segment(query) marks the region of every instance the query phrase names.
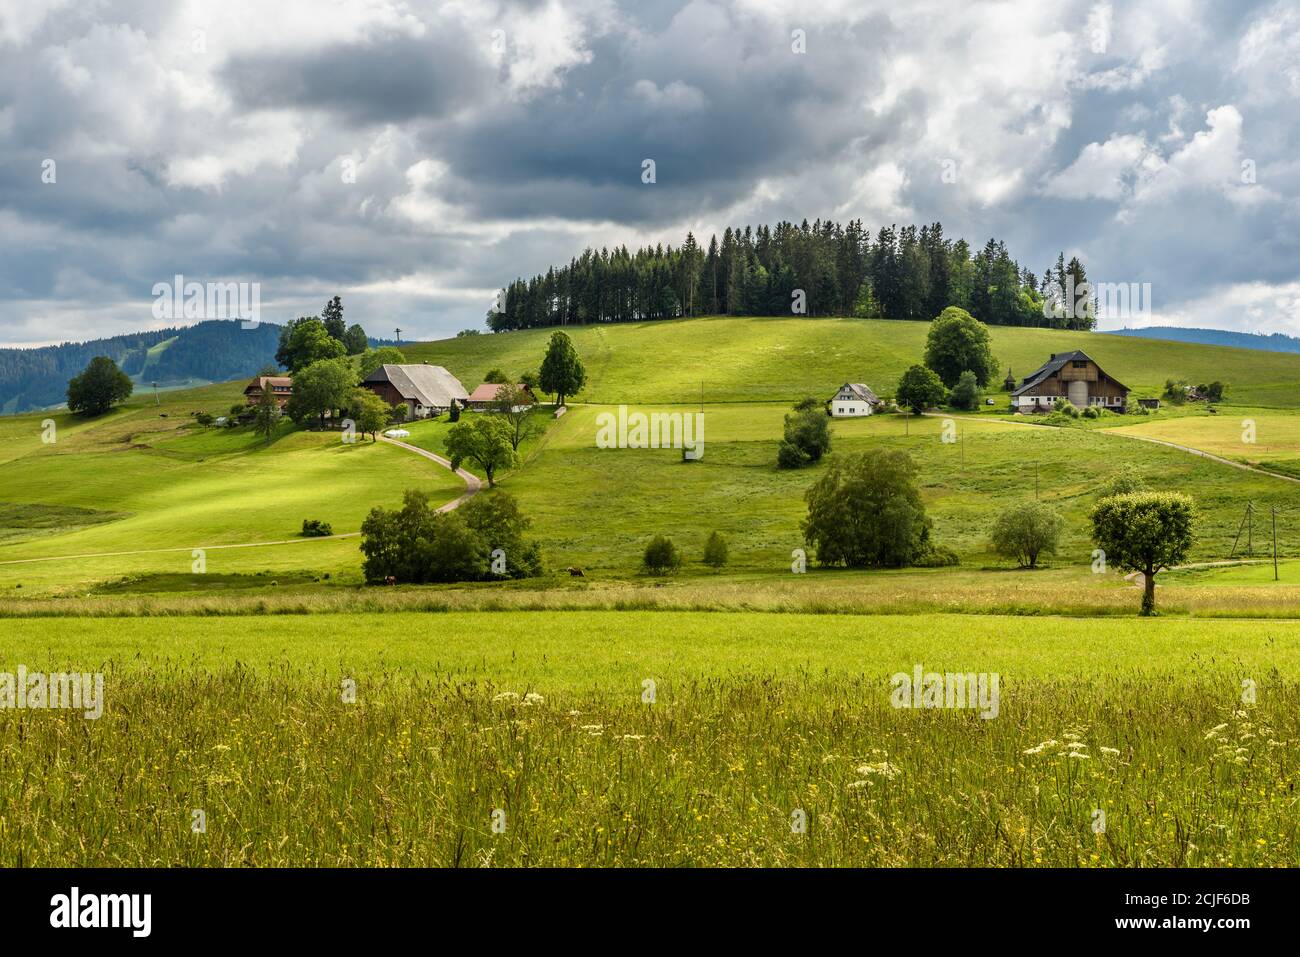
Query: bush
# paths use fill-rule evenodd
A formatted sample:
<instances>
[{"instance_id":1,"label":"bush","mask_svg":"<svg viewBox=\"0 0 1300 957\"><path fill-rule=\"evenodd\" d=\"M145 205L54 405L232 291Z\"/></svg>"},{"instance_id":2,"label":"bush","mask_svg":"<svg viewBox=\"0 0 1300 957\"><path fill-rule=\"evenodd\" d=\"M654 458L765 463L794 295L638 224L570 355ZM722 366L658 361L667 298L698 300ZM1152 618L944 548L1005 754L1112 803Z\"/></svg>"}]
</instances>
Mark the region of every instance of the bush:
<instances>
[{"instance_id":1,"label":"bush","mask_svg":"<svg viewBox=\"0 0 1300 957\"><path fill-rule=\"evenodd\" d=\"M956 385L951 392L950 401L955 408L969 411L974 410L978 407L979 399L979 386L975 373L968 371L963 371L960 376Z\"/></svg>"},{"instance_id":2,"label":"bush","mask_svg":"<svg viewBox=\"0 0 1300 957\"><path fill-rule=\"evenodd\" d=\"M806 399L795 405L795 411L784 416L784 438L778 450L778 466L782 468L794 468L820 460L831 448L831 436L829 419L816 399ZM794 451L788 450L784 446L791 446Z\"/></svg>"},{"instance_id":3,"label":"bush","mask_svg":"<svg viewBox=\"0 0 1300 957\"><path fill-rule=\"evenodd\" d=\"M810 461L808 456L796 446L787 441L782 440L778 448L778 467L784 469L793 469L802 467Z\"/></svg>"},{"instance_id":4,"label":"bush","mask_svg":"<svg viewBox=\"0 0 1300 957\"><path fill-rule=\"evenodd\" d=\"M323 537L333 535L331 524L320 520L304 520L302 524L302 535L308 537Z\"/></svg>"},{"instance_id":5,"label":"bush","mask_svg":"<svg viewBox=\"0 0 1300 957\"><path fill-rule=\"evenodd\" d=\"M513 499L504 493L482 493L457 510L441 513L430 507L426 493L408 489L401 510L372 509L362 526L363 571L367 582L380 584L390 577L401 583L473 581L500 578L491 569L491 552L498 547L506 552L506 575L515 578L540 573L541 561L536 543L523 541L522 532L528 525Z\"/></svg>"},{"instance_id":6,"label":"bush","mask_svg":"<svg viewBox=\"0 0 1300 957\"><path fill-rule=\"evenodd\" d=\"M1091 419L1097 419L1099 416L1099 410L1093 406L1087 406L1081 413L1084 418Z\"/></svg>"},{"instance_id":7,"label":"bush","mask_svg":"<svg viewBox=\"0 0 1300 957\"><path fill-rule=\"evenodd\" d=\"M1146 491L1147 485L1140 472L1134 465L1126 464L1119 468L1098 490L1098 498L1103 498L1111 496Z\"/></svg>"},{"instance_id":8,"label":"bush","mask_svg":"<svg viewBox=\"0 0 1300 957\"><path fill-rule=\"evenodd\" d=\"M995 549L999 554L1016 560L1021 567L1036 568L1040 556L1054 554L1058 546L1063 523L1059 514L1053 507L1041 502L1035 501L1011 506L999 515L992 528L991 537Z\"/></svg>"},{"instance_id":9,"label":"bush","mask_svg":"<svg viewBox=\"0 0 1300 957\"><path fill-rule=\"evenodd\" d=\"M960 562L959 557L955 551L945 546L936 545L932 544L913 564L917 567L931 568L957 566Z\"/></svg>"},{"instance_id":10,"label":"bush","mask_svg":"<svg viewBox=\"0 0 1300 957\"><path fill-rule=\"evenodd\" d=\"M720 569L728 563L728 545L725 539L716 529L710 535L704 547L703 562L714 569Z\"/></svg>"},{"instance_id":11,"label":"bush","mask_svg":"<svg viewBox=\"0 0 1300 957\"><path fill-rule=\"evenodd\" d=\"M206 412L198 412L195 416L196 421L200 426L207 427L211 426L215 420L211 414Z\"/></svg>"},{"instance_id":12,"label":"bush","mask_svg":"<svg viewBox=\"0 0 1300 957\"><path fill-rule=\"evenodd\" d=\"M652 574L664 574L675 571L681 566L681 557L679 551L670 539L662 535L656 535L646 547L643 558L643 564L646 570Z\"/></svg>"},{"instance_id":13,"label":"bush","mask_svg":"<svg viewBox=\"0 0 1300 957\"><path fill-rule=\"evenodd\" d=\"M931 552L930 525L916 482L917 467L909 455L900 450L877 448L832 463L826 474L807 491L808 514L802 526L806 543L815 548L817 560L824 565L846 565L850 567L899 567L913 564Z\"/></svg>"}]
</instances>

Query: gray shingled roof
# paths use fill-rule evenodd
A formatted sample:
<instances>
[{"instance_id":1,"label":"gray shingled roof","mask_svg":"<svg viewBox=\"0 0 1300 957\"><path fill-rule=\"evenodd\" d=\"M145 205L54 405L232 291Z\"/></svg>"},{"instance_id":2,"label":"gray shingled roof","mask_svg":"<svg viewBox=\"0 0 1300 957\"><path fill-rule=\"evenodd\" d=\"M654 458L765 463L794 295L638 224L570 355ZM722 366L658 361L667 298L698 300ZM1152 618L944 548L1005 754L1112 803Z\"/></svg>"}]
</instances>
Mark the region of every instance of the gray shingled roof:
<instances>
[{"instance_id":1,"label":"gray shingled roof","mask_svg":"<svg viewBox=\"0 0 1300 957\"><path fill-rule=\"evenodd\" d=\"M389 382L403 398L413 400L427 408L450 408L452 398L462 401L468 400L468 394L459 380L443 367L425 364L385 364L368 376L364 382Z\"/></svg>"},{"instance_id":2,"label":"gray shingled roof","mask_svg":"<svg viewBox=\"0 0 1300 957\"><path fill-rule=\"evenodd\" d=\"M846 388L852 391L857 397L866 402L872 404L876 404L881 401L876 394L864 383L846 383L836 391L837 395Z\"/></svg>"},{"instance_id":3,"label":"gray shingled roof","mask_svg":"<svg viewBox=\"0 0 1300 957\"><path fill-rule=\"evenodd\" d=\"M1013 391L1010 395L1017 396L1037 385L1044 379L1063 368L1067 362L1078 360L1095 361L1083 351L1075 351L1055 354L1050 360L1037 370L1026 377L1021 386ZM1127 391L1128 387L1106 374L1098 366L1099 371L1116 384Z\"/></svg>"}]
</instances>

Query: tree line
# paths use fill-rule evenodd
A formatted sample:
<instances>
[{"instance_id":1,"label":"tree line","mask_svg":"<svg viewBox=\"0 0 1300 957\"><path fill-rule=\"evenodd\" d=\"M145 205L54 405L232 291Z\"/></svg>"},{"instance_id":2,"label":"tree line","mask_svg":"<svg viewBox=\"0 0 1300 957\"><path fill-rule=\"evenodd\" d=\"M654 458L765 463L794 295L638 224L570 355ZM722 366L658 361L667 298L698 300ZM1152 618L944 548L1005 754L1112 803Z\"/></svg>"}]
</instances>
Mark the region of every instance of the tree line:
<instances>
[{"instance_id":1,"label":"tree line","mask_svg":"<svg viewBox=\"0 0 1300 957\"><path fill-rule=\"evenodd\" d=\"M859 219L842 224L828 220L796 224L784 221L774 226L728 228L703 247L689 231L682 245L588 249L566 264L528 279L518 278L503 289L485 321L493 332L560 325L653 320L706 315L781 315L838 316L929 321L949 306L959 306L987 324L1091 330L1096 320L1091 310L1056 308L1068 291L1080 289L1088 279L1082 262L1059 255L1039 276L1011 258L1004 242L990 238L981 249L973 250L964 239L948 240L941 224L880 227L874 238Z\"/></svg>"}]
</instances>

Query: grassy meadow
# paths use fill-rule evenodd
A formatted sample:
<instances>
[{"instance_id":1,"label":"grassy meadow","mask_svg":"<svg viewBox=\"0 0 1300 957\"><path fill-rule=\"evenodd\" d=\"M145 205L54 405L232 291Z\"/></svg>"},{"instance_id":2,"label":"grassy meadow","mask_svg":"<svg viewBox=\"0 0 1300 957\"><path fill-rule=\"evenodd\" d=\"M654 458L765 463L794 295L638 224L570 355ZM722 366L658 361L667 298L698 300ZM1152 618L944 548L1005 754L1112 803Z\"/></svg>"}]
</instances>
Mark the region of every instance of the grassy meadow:
<instances>
[{"instance_id":1,"label":"grassy meadow","mask_svg":"<svg viewBox=\"0 0 1300 957\"><path fill-rule=\"evenodd\" d=\"M1300 864L1297 744L1300 736L1300 527L1288 510L1296 484L1132 437L1159 438L1281 473L1300 468L1300 357L1082 333L993 328L996 356L1021 377L1053 353L1081 347L1140 395L1158 395L1166 378L1230 382L1217 416L1198 406L1051 429L1008 415L1002 393L978 415L834 420L832 455L895 447L913 456L935 541L959 554L957 568L791 572L808 488L826 468L776 469L782 418L795 398L863 380L885 395L923 350L925 324L783 318L705 320L568 329L588 367L589 386L560 420L539 409L519 465L497 476L531 521L548 569L540 579L439 586L364 587L356 531L372 506L395 506L409 487L449 502L465 488L454 475L405 449L284 427L268 447L245 429L199 428L192 413L223 414L241 398L242 382L137 397L92 421L58 413L0 417L0 669L103 672L105 713L96 721L63 711L0 710L0 861L7 865L456 865L1271 866ZM1136 618L1140 590L1113 570L1093 575L1086 516L1102 482L1127 469L1194 496L1200 510L1193 564L1158 577L1160 618ZM677 450L597 448L597 417L624 403L639 411L699 412L703 381L704 459L685 463ZM402 346L410 360L442 363L473 389L488 368L537 369L550 329ZM890 707L889 676L920 664L928 671L998 674L1000 714ZM1066 523L1060 551L1039 570L1019 570L990 550L992 516L1037 497L1058 507ZM1267 506L1279 505L1279 563L1225 563L1247 502L1257 504L1256 558L1265 545ZM669 534L687 558L679 574L653 578L638 567L647 539ZM443 455L447 419L410 423L410 443ZM703 541L715 529L728 537L731 561L720 573L701 564ZM305 518L330 521L335 538L300 538ZM1241 443L1242 419L1254 419L1257 443ZM191 831L193 810L205 811L206 832ZM194 571L192 549L205 549L206 571Z\"/></svg>"}]
</instances>

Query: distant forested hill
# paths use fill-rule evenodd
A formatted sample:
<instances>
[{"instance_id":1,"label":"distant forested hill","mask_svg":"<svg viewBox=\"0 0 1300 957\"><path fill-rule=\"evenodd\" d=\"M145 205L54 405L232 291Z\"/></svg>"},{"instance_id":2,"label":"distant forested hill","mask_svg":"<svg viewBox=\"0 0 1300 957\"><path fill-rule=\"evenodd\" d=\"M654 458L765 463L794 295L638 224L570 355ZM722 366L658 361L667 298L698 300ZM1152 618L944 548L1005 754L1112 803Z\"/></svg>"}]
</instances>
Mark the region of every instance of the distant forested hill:
<instances>
[{"instance_id":1,"label":"distant forested hill","mask_svg":"<svg viewBox=\"0 0 1300 957\"><path fill-rule=\"evenodd\" d=\"M273 365L281 327L267 322L246 330L238 320L211 320L193 326L136 333L82 343L72 343L29 349L0 349L0 413L14 413L56 405L65 401L68 380L79 373L94 356L109 356L140 385L155 382L161 385L201 382L217 382L252 375L266 365Z\"/></svg>"},{"instance_id":2,"label":"distant forested hill","mask_svg":"<svg viewBox=\"0 0 1300 957\"><path fill-rule=\"evenodd\" d=\"M1300 353L1300 338L1274 333L1266 335L1205 328L1157 327L1117 330L1107 334L1236 347L1277 352Z\"/></svg>"}]
</instances>

